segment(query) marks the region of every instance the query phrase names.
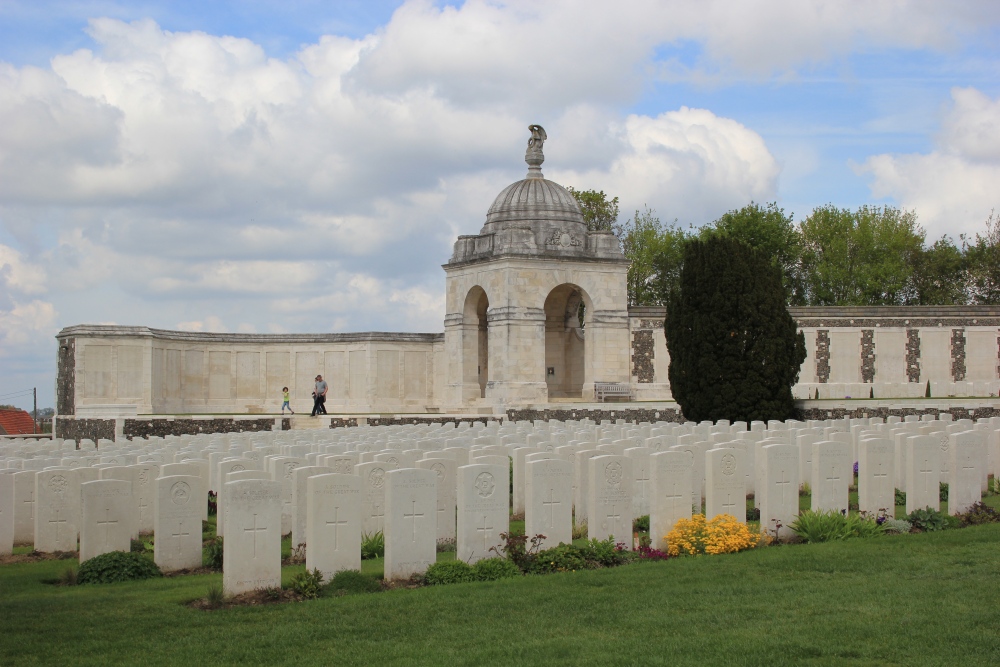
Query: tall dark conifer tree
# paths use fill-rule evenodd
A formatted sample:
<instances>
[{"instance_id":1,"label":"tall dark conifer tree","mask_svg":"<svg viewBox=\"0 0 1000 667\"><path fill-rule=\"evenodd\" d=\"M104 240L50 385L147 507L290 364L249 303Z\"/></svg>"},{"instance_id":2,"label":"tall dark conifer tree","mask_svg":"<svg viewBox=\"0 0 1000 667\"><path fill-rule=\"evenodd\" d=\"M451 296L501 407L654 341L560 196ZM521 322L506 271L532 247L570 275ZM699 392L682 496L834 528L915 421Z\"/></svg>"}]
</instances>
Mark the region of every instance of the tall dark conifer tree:
<instances>
[{"instance_id":1,"label":"tall dark conifer tree","mask_svg":"<svg viewBox=\"0 0 1000 667\"><path fill-rule=\"evenodd\" d=\"M793 418L795 411L791 388L797 380L800 367L806 356L805 342L786 306L787 300L780 269L762 254L730 238L714 237L706 240L692 240L686 248L678 288L669 296L665 330L670 359L669 374L671 390L685 417L694 421L727 419L748 421Z\"/></svg>"}]
</instances>

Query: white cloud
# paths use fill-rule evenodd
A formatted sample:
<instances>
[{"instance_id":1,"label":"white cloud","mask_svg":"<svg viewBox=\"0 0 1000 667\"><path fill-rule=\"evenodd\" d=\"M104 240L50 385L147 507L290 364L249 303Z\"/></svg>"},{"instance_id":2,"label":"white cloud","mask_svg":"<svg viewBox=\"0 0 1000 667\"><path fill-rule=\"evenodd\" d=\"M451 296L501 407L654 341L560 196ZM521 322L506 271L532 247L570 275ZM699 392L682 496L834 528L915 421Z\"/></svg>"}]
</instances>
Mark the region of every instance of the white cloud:
<instances>
[{"instance_id":1,"label":"white cloud","mask_svg":"<svg viewBox=\"0 0 1000 667\"><path fill-rule=\"evenodd\" d=\"M871 194L877 198L891 197L904 207L916 210L931 240L946 233L954 237L961 233L982 232L984 222L992 210L1000 207L1000 194L997 189L1000 175L1000 99L993 99L973 88L957 88L952 91L952 105L945 117L934 150L925 154L882 154L873 156L858 168L859 173L871 175Z\"/></svg>"},{"instance_id":2,"label":"white cloud","mask_svg":"<svg viewBox=\"0 0 1000 667\"><path fill-rule=\"evenodd\" d=\"M52 349L51 337L56 331L55 324L56 312L53 304L38 299L25 303L14 302L10 309L0 309L0 357L11 356L19 353L30 352L36 354L47 348Z\"/></svg>"},{"instance_id":3,"label":"white cloud","mask_svg":"<svg viewBox=\"0 0 1000 667\"><path fill-rule=\"evenodd\" d=\"M627 118L619 134L623 147L608 169L567 175L573 182L619 194L624 201L652 206L661 215L700 225L711 221L727 210L744 204L753 199L762 200L774 197L780 168L759 135L733 120L719 117L706 110L683 107L677 111L664 113L655 118L632 115Z\"/></svg>"}]
</instances>

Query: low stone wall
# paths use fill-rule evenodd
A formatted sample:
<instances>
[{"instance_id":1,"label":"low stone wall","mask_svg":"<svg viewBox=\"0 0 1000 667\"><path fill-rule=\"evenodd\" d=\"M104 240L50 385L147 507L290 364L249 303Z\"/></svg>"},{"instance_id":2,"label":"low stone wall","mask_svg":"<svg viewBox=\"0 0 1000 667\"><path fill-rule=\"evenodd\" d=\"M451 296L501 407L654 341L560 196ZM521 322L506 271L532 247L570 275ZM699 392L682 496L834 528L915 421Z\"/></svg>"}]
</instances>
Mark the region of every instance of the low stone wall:
<instances>
[{"instance_id":1,"label":"low stone wall","mask_svg":"<svg viewBox=\"0 0 1000 667\"><path fill-rule=\"evenodd\" d=\"M828 408L820 408L812 407L801 410L801 420L820 420L845 418L880 418L884 419L890 416L904 418L908 416L938 415L943 413L952 415L953 420L964 419L980 419L1000 416L1000 409L992 407L967 408L961 407L938 408L922 407L879 407L860 406L849 408L844 407Z\"/></svg>"},{"instance_id":2,"label":"low stone wall","mask_svg":"<svg viewBox=\"0 0 1000 667\"><path fill-rule=\"evenodd\" d=\"M148 418L146 419L125 419L122 433L125 438L176 435L189 435L223 433L272 431L275 424L275 418L242 419L238 418L182 419ZM282 419L282 430L287 430L290 426L289 419Z\"/></svg>"},{"instance_id":3,"label":"low stone wall","mask_svg":"<svg viewBox=\"0 0 1000 667\"><path fill-rule=\"evenodd\" d=\"M478 423L487 424L491 422L499 421L501 417L493 416L461 417L447 416L422 417L387 417L367 418L367 426L411 425L413 424ZM357 420L350 420L356 422L352 425L357 425ZM335 427L331 423L331 428Z\"/></svg>"},{"instance_id":4,"label":"low stone wall","mask_svg":"<svg viewBox=\"0 0 1000 667\"><path fill-rule=\"evenodd\" d=\"M106 419L96 419L92 418L82 419L66 418L58 417L56 421L56 437L65 440L73 440L79 443L82 439L89 439L96 442L100 439L114 440L116 432L116 420L112 418Z\"/></svg>"},{"instance_id":5,"label":"low stone wall","mask_svg":"<svg viewBox=\"0 0 1000 667\"><path fill-rule=\"evenodd\" d=\"M580 409L563 408L555 409L538 409L532 408L507 410L507 418L512 421L557 420L561 421L589 419L599 423L603 420L622 420L635 423L660 421L682 423L687 421L677 408L646 408L632 407L612 408L610 403L608 409L592 409L588 408Z\"/></svg>"}]
</instances>

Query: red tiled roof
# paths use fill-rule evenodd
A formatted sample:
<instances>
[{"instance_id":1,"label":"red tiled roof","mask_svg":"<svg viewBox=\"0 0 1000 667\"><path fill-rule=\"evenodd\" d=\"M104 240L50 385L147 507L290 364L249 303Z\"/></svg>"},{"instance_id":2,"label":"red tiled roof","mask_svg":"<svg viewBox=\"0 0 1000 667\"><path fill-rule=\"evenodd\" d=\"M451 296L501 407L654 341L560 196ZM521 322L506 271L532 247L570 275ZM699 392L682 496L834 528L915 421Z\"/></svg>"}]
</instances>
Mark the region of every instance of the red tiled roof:
<instances>
[{"instance_id":1,"label":"red tiled roof","mask_svg":"<svg viewBox=\"0 0 1000 667\"><path fill-rule=\"evenodd\" d=\"M0 434L14 435L19 434L29 434L33 433L33 420L30 414L22 410L13 410L5 409L0 411Z\"/></svg>"}]
</instances>

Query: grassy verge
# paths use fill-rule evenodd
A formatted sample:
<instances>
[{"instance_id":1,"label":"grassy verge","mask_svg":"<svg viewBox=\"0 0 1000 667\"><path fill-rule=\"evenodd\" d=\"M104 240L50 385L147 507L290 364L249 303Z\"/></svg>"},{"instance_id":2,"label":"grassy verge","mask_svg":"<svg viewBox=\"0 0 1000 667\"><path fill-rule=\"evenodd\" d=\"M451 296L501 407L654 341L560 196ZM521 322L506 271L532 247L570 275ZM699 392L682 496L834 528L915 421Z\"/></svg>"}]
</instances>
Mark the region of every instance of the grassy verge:
<instances>
[{"instance_id":1,"label":"grassy verge","mask_svg":"<svg viewBox=\"0 0 1000 667\"><path fill-rule=\"evenodd\" d=\"M879 664L991 664L1000 657L995 631L1000 624L1000 549L1000 524L951 531L822 544L774 547L728 556L688 558L602 570L333 598L302 603L204 612L183 606L221 580L221 575L205 575L101 586L58 587L41 582L58 577L68 562L49 561L0 567L0 664L304 664L642 664ZM285 583L301 566L284 568Z\"/></svg>"}]
</instances>

